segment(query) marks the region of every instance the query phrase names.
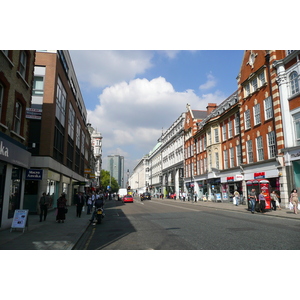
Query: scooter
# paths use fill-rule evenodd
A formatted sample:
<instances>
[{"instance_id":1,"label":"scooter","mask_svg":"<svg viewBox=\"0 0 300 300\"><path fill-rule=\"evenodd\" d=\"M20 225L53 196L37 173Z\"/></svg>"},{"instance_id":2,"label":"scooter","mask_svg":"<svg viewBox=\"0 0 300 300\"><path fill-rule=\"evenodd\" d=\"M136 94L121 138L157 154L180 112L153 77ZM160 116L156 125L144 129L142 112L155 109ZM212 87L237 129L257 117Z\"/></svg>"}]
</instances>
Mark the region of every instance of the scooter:
<instances>
[{"instance_id":1,"label":"scooter","mask_svg":"<svg viewBox=\"0 0 300 300\"><path fill-rule=\"evenodd\" d=\"M96 212L96 216L97 224L101 224L102 220L103 217L104 219L104 215L103 208L98 208Z\"/></svg>"},{"instance_id":2,"label":"scooter","mask_svg":"<svg viewBox=\"0 0 300 300\"><path fill-rule=\"evenodd\" d=\"M103 219L105 215L103 209L104 208L97 208L95 212L93 221L91 222L94 224L101 224L102 220L102 217Z\"/></svg>"}]
</instances>

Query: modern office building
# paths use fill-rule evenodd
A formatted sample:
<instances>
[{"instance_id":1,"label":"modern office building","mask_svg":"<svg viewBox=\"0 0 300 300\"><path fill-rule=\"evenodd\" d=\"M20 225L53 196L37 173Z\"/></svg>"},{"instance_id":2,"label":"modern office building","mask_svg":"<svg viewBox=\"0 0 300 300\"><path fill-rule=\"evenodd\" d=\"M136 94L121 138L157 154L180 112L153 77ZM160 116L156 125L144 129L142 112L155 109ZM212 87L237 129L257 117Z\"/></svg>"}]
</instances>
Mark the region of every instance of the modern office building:
<instances>
[{"instance_id":1,"label":"modern office building","mask_svg":"<svg viewBox=\"0 0 300 300\"><path fill-rule=\"evenodd\" d=\"M124 188L126 184L126 180L124 177L124 157L119 155L110 155L108 156L107 169L113 178L115 178L119 186L119 187Z\"/></svg>"},{"instance_id":2,"label":"modern office building","mask_svg":"<svg viewBox=\"0 0 300 300\"><path fill-rule=\"evenodd\" d=\"M86 170L94 170L93 164L94 160L91 150L91 139L86 122L87 118L87 113L83 99L69 53L68 51L61 50L53 51L37 51L35 61L31 108L27 115L30 120L29 141L29 150L32 154L31 165L31 172L40 173L39 178L32 178L27 184L27 189L25 189L25 201L24 206L34 212L36 209L36 204L42 192L50 193L55 207L57 199L63 191L67 194L68 203L71 204L75 193L79 190L83 190L91 186L90 173Z\"/></svg>"}]
</instances>

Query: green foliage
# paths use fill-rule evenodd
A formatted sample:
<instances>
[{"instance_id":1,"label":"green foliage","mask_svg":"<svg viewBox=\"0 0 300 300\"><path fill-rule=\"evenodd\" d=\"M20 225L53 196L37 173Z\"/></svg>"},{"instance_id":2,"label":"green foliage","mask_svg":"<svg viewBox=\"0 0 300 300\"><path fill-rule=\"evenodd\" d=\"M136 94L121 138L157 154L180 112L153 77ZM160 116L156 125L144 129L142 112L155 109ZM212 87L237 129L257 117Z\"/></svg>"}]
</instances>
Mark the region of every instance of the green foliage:
<instances>
[{"instance_id":1,"label":"green foliage","mask_svg":"<svg viewBox=\"0 0 300 300\"><path fill-rule=\"evenodd\" d=\"M118 192L119 186L115 178L113 177L111 177L111 185L110 184L110 172L105 170L101 170L100 181L101 186L104 192L105 191L106 191L107 186L111 186L111 193Z\"/></svg>"}]
</instances>

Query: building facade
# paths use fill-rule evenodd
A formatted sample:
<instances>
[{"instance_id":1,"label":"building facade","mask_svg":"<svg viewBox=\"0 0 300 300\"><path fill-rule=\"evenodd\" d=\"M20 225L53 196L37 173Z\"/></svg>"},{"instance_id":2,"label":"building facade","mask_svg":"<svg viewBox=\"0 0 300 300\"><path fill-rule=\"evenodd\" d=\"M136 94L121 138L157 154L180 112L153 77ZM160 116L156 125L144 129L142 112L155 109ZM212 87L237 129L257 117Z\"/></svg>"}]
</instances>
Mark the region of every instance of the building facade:
<instances>
[{"instance_id":1,"label":"building facade","mask_svg":"<svg viewBox=\"0 0 300 300\"><path fill-rule=\"evenodd\" d=\"M185 182L184 189L182 192L186 192L189 198L193 198L195 191L195 177L194 179L196 162L195 157L195 142L194 137L196 133L197 129L197 124L207 117L208 114L218 106L218 105L209 103L207 107L207 111L192 110L189 104L187 104L187 110L185 118L184 127L184 184Z\"/></svg>"},{"instance_id":2,"label":"building facade","mask_svg":"<svg viewBox=\"0 0 300 300\"><path fill-rule=\"evenodd\" d=\"M32 154L31 163L31 172L40 174L38 179L33 177L27 181L27 189L25 189L26 202L24 203L24 207L28 208L31 212L35 212L38 200L42 193L45 192L51 196L55 208L56 201L62 192L66 193L69 205L73 203L73 198L76 192L91 187L90 175L84 171L95 169L92 165L94 160L91 150L91 139L86 122L87 114L85 106L80 90L70 56L68 51L61 50L53 51L37 51L36 55L34 71L34 77L31 106L28 117L30 121L29 140L29 150Z\"/></svg>"},{"instance_id":3,"label":"building facade","mask_svg":"<svg viewBox=\"0 0 300 300\"><path fill-rule=\"evenodd\" d=\"M238 79L238 92L240 108L241 137L242 153L242 162L241 167L243 170L244 179L246 183L252 180L264 178L270 182L271 189L280 192L282 205L287 205L287 182L285 169L282 152L284 148L284 138L282 122L281 102L278 84L276 83L277 74L276 69L273 65L274 61L281 60L285 55L285 51L279 50L247 50L244 54ZM250 191L244 191L245 193Z\"/></svg>"},{"instance_id":4,"label":"building facade","mask_svg":"<svg viewBox=\"0 0 300 300\"><path fill-rule=\"evenodd\" d=\"M160 139L161 144L160 148L161 156L161 161L162 165L161 170L161 178L160 180L162 185L161 192L165 196L172 194L179 195L180 191L184 188L183 176L184 162L184 133L185 113L182 113L174 122L168 129L165 133L163 133Z\"/></svg>"},{"instance_id":5,"label":"building facade","mask_svg":"<svg viewBox=\"0 0 300 300\"><path fill-rule=\"evenodd\" d=\"M23 209L24 203L24 193L26 182L26 171L30 166L30 159L31 155L28 149L29 121L26 117L27 110L30 108L35 56L35 51L19 50L0 50L0 230L10 227L15 209Z\"/></svg>"},{"instance_id":6,"label":"building facade","mask_svg":"<svg viewBox=\"0 0 300 300\"><path fill-rule=\"evenodd\" d=\"M287 189L286 198L288 197L288 193L295 187L299 192L300 188L300 74L300 50L286 50L284 58L275 60L273 61L273 65L277 72L276 81L279 87L280 105L282 115L283 131L284 136L289 137L284 139L284 149L280 149L284 156L284 161L286 172Z\"/></svg>"}]
</instances>

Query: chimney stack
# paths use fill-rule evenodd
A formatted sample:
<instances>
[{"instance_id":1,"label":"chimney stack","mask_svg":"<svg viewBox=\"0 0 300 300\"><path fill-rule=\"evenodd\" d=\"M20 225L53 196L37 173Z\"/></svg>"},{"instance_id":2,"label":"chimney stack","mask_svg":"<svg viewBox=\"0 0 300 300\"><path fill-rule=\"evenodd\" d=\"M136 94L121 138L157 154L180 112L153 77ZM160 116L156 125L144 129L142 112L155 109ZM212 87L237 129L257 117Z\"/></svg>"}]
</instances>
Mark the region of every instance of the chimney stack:
<instances>
[{"instance_id":1,"label":"chimney stack","mask_svg":"<svg viewBox=\"0 0 300 300\"><path fill-rule=\"evenodd\" d=\"M215 103L208 103L207 110L207 115L208 115L214 110L217 108L217 104Z\"/></svg>"}]
</instances>

